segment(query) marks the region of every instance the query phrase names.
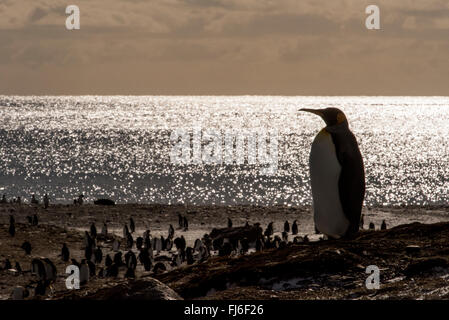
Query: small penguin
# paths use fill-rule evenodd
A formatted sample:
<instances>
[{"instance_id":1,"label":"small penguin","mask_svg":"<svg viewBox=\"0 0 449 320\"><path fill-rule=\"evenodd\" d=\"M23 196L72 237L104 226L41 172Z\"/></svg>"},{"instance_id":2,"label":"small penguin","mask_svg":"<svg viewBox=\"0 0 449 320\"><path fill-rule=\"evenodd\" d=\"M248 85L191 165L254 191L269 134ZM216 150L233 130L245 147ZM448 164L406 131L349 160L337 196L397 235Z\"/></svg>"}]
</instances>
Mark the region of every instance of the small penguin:
<instances>
[{"instance_id":1,"label":"small penguin","mask_svg":"<svg viewBox=\"0 0 449 320\"><path fill-rule=\"evenodd\" d=\"M114 239L112 246L112 248L114 252L118 252L120 249L120 242L116 239Z\"/></svg>"},{"instance_id":2,"label":"small penguin","mask_svg":"<svg viewBox=\"0 0 449 320\"><path fill-rule=\"evenodd\" d=\"M95 225L95 223L92 223L90 227L90 235L92 239L98 238L97 237L97 229Z\"/></svg>"},{"instance_id":3,"label":"small penguin","mask_svg":"<svg viewBox=\"0 0 449 320\"><path fill-rule=\"evenodd\" d=\"M6 259L4 265L4 270L8 270L13 268L12 267L11 263L9 259Z\"/></svg>"},{"instance_id":4,"label":"small penguin","mask_svg":"<svg viewBox=\"0 0 449 320\"><path fill-rule=\"evenodd\" d=\"M187 247L186 250L186 256L187 264L190 265L194 263L193 252L193 248L189 247Z\"/></svg>"},{"instance_id":5,"label":"small penguin","mask_svg":"<svg viewBox=\"0 0 449 320\"><path fill-rule=\"evenodd\" d=\"M182 229L183 227L183 221L184 221L182 216L179 212L178 215L178 225L179 229Z\"/></svg>"},{"instance_id":6,"label":"small penguin","mask_svg":"<svg viewBox=\"0 0 449 320\"><path fill-rule=\"evenodd\" d=\"M143 246L143 239L142 237L138 237L136 240L136 248L139 250L141 250Z\"/></svg>"},{"instance_id":7,"label":"small penguin","mask_svg":"<svg viewBox=\"0 0 449 320\"><path fill-rule=\"evenodd\" d=\"M21 247L25 252L26 255L30 255L32 250L32 246L31 246L30 242L26 241L24 241L21 246Z\"/></svg>"},{"instance_id":8,"label":"small penguin","mask_svg":"<svg viewBox=\"0 0 449 320\"><path fill-rule=\"evenodd\" d=\"M86 260L82 260L81 262L80 269L80 275L79 273L80 279L80 284L83 285L87 284L89 281L90 274L90 270Z\"/></svg>"},{"instance_id":9,"label":"small penguin","mask_svg":"<svg viewBox=\"0 0 449 320\"><path fill-rule=\"evenodd\" d=\"M284 232L289 233L290 231L290 225L288 221L285 221L284 226Z\"/></svg>"},{"instance_id":10,"label":"small penguin","mask_svg":"<svg viewBox=\"0 0 449 320\"><path fill-rule=\"evenodd\" d=\"M63 246L61 250L61 257L64 262L67 262L69 260L70 256L70 252L66 244L67 243L63 243Z\"/></svg>"},{"instance_id":11,"label":"small penguin","mask_svg":"<svg viewBox=\"0 0 449 320\"><path fill-rule=\"evenodd\" d=\"M132 217L130 217L130 232L133 233L135 232L135 223Z\"/></svg>"},{"instance_id":12,"label":"small penguin","mask_svg":"<svg viewBox=\"0 0 449 320\"><path fill-rule=\"evenodd\" d=\"M38 218L37 214L34 214L32 218L32 224L33 226L37 226L38 224Z\"/></svg>"},{"instance_id":13,"label":"small penguin","mask_svg":"<svg viewBox=\"0 0 449 320\"><path fill-rule=\"evenodd\" d=\"M327 126L319 132L313 142L309 160L315 227L322 233L332 238L339 238L352 235L358 232L359 228L362 205L365 193L365 177L363 159L358 146L357 140L349 128L345 114L337 108L328 108L324 109L300 109L320 116Z\"/></svg>"},{"instance_id":14,"label":"small penguin","mask_svg":"<svg viewBox=\"0 0 449 320\"><path fill-rule=\"evenodd\" d=\"M168 235L169 233L169 238L173 238L175 233L174 227L173 227L171 223L169 226Z\"/></svg>"},{"instance_id":15,"label":"small penguin","mask_svg":"<svg viewBox=\"0 0 449 320\"><path fill-rule=\"evenodd\" d=\"M104 238L106 238L108 234L108 228L106 222L104 222L101 233Z\"/></svg>"},{"instance_id":16,"label":"small penguin","mask_svg":"<svg viewBox=\"0 0 449 320\"><path fill-rule=\"evenodd\" d=\"M229 217L228 219L228 228L232 228L233 224L231 219Z\"/></svg>"},{"instance_id":17,"label":"small penguin","mask_svg":"<svg viewBox=\"0 0 449 320\"><path fill-rule=\"evenodd\" d=\"M369 226L369 230L375 230L375 226L373 222L370 222Z\"/></svg>"},{"instance_id":18,"label":"small penguin","mask_svg":"<svg viewBox=\"0 0 449 320\"><path fill-rule=\"evenodd\" d=\"M123 228L123 238L125 238L126 240L128 233L129 235L129 230L127 225L125 224Z\"/></svg>"},{"instance_id":19,"label":"small penguin","mask_svg":"<svg viewBox=\"0 0 449 320\"><path fill-rule=\"evenodd\" d=\"M49 206L49 199L48 194L45 194L43 200L44 204L44 208L47 209Z\"/></svg>"},{"instance_id":20,"label":"small penguin","mask_svg":"<svg viewBox=\"0 0 449 320\"><path fill-rule=\"evenodd\" d=\"M186 216L184 216L183 221L183 223L184 231L188 231L188 220Z\"/></svg>"},{"instance_id":21,"label":"small penguin","mask_svg":"<svg viewBox=\"0 0 449 320\"><path fill-rule=\"evenodd\" d=\"M381 230L386 230L387 228L386 222L387 221L383 220L381 226Z\"/></svg>"},{"instance_id":22,"label":"small penguin","mask_svg":"<svg viewBox=\"0 0 449 320\"><path fill-rule=\"evenodd\" d=\"M112 265L113 264L113 260L111 258L109 254L107 254L105 260L105 266L108 267Z\"/></svg>"},{"instance_id":23,"label":"small penguin","mask_svg":"<svg viewBox=\"0 0 449 320\"><path fill-rule=\"evenodd\" d=\"M292 225L292 233L293 235L297 235L298 233L298 229L297 220L294 220L293 224Z\"/></svg>"},{"instance_id":24,"label":"small penguin","mask_svg":"<svg viewBox=\"0 0 449 320\"><path fill-rule=\"evenodd\" d=\"M16 233L16 231L15 224L13 223L9 225L9 227L8 231L11 237L14 237Z\"/></svg>"},{"instance_id":25,"label":"small penguin","mask_svg":"<svg viewBox=\"0 0 449 320\"><path fill-rule=\"evenodd\" d=\"M103 258L103 253L101 247L97 247L94 252L95 263L101 263Z\"/></svg>"}]
</instances>

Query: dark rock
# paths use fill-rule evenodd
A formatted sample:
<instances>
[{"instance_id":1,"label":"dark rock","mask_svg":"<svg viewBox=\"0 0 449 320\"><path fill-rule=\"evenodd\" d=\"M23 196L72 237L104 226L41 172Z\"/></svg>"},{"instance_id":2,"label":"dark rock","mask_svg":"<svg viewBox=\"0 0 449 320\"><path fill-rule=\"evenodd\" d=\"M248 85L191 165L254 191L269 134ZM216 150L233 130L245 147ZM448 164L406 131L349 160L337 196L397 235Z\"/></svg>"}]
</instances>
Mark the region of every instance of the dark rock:
<instances>
[{"instance_id":1,"label":"dark rock","mask_svg":"<svg viewBox=\"0 0 449 320\"><path fill-rule=\"evenodd\" d=\"M115 204L116 203L112 200L108 199L98 199L94 201L94 202L95 205L99 205L114 206Z\"/></svg>"}]
</instances>

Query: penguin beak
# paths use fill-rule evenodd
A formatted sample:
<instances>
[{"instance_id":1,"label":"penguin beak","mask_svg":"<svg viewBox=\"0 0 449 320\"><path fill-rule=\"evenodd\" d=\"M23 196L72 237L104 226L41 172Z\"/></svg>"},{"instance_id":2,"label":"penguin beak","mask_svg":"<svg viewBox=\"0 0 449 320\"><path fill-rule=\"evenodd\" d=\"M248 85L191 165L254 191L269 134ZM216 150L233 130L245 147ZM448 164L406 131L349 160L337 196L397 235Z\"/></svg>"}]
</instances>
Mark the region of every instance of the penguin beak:
<instances>
[{"instance_id":1,"label":"penguin beak","mask_svg":"<svg viewBox=\"0 0 449 320\"><path fill-rule=\"evenodd\" d=\"M322 118L324 117L324 113L320 110L312 109L303 108L298 111L303 111L315 114L321 117Z\"/></svg>"}]
</instances>

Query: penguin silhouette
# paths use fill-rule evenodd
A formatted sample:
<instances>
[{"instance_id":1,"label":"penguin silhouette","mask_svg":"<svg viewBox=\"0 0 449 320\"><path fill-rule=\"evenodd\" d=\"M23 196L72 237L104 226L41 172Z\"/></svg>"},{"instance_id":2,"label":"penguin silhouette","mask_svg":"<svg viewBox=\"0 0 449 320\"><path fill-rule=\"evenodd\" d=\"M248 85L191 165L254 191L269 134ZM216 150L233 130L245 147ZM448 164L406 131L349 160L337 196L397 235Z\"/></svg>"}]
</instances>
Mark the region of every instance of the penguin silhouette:
<instances>
[{"instance_id":1,"label":"penguin silhouette","mask_svg":"<svg viewBox=\"0 0 449 320\"><path fill-rule=\"evenodd\" d=\"M354 134L350 131L345 114L337 108L328 108L324 109L300 109L320 116L327 125L321 130L313 141L309 159L315 227L322 233L332 238L339 238L352 235L358 232L359 228L362 205L365 193L365 177L363 160Z\"/></svg>"},{"instance_id":2,"label":"penguin silhouette","mask_svg":"<svg viewBox=\"0 0 449 320\"><path fill-rule=\"evenodd\" d=\"M298 233L298 229L297 220L294 220L293 224L292 225L292 233L293 235L297 235Z\"/></svg>"},{"instance_id":3,"label":"penguin silhouette","mask_svg":"<svg viewBox=\"0 0 449 320\"><path fill-rule=\"evenodd\" d=\"M290 231L290 225L288 221L285 221L284 226L284 232L289 233Z\"/></svg>"},{"instance_id":4,"label":"penguin silhouette","mask_svg":"<svg viewBox=\"0 0 449 320\"><path fill-rule=\"evenodd\" d=\"M63 246L61 250L61 257L64 262L67 262L69 260L70 256L70 252L66 244L67 243L63 243Z\"/></svg>"},{"instance_id":5,"label":"penguin silhouette","mask_svg":"<svg viewBox=\"0 0 449 320\"><path fill-rule=\"evenodd\" d=\"M381 230L386 230L387 228L386 222L387 221L383 220L381 226Z\"/></svg>"},{"instance_id":6,"label":"penguin silhouette","mask_svg":"<svg viewBox=\"0 0 449 320\"><path fill-rule=\"evenodd\" d=\"M30 255L32 250L32 246L31 246L30 242L26 241L24 241L21 246L21 247L25 252L26 255Z\"/></svg>"}]
</instances>

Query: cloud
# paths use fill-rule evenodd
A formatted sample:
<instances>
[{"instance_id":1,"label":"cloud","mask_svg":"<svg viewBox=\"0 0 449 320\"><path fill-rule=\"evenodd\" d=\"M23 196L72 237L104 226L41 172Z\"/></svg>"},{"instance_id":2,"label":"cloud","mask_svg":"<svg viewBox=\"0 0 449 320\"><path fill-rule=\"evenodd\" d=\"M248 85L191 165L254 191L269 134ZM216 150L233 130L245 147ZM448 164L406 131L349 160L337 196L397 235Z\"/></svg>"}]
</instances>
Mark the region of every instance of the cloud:
<instances>
[{"instance_id":1,"label":"cloud","mask_svg":"<svg viewBox=\"0 0 449 320\"><path fill-rule=\"evenodd\" d=\"M365 8L372 1L348 0L172 0L158 1L136 0L76 0L81 12L81 30L68 32L65 28L65 5L56 0L0 0L0 70L8 79L26 74L30 78L57 86L64 93L64 83L68 93L76 93L86 88L76 82L52 81L48 80L69 72L76 79L97 79L89 89L113 93L121 83L132 94L137 86L134 82L142 83L149 82L153 91L168 92L188 92L187 89L198 88L224 93L241 92L315 93L322 90L322 94L354 91L356 95L363 89L364 75L370 74L371 78L365 82L373 88L370 92L391 92L392 88L398 88L415 93L420 83L424 92L434 93L439 84L433 87L421 85L433 81L448 82L448 62L449 3L445 0L412 1L377 0L381 13L381 31L368 31L364 26L366 16ZM22 84L17 80L19 90L33 89L33 83ZM13 83L0 82L0 90L8 88L11 92ZM170 74L179 79L189 79L188 83L171 79ZM101 69L103 73L91 74L94 69Z\"/></svg>"}]
</instances>

